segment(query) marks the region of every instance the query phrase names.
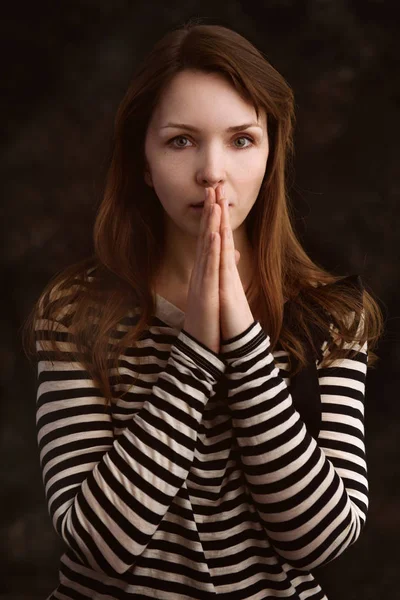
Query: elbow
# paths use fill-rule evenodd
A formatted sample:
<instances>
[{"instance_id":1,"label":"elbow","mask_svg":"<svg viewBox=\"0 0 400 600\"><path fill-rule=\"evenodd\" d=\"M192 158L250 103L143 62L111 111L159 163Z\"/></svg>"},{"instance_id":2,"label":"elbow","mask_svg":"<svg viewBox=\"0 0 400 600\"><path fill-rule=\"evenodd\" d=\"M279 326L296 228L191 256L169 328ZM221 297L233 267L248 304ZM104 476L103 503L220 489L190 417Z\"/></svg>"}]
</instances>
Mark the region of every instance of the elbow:
<instances>
[{"instance_id":1,"label":"elbow","mask_svg":"<svg viewBox=\"0 0 400 600\"><path fill-rule=\"evenodd\" d=\"M68 511L54 523L56 530L67 546L73 553L78 561L84 566L98 573L104 574L110 577L114 577L125 574L134 564L135 558L131 553L124 551L124 556L119 552L117 553L115 548L108 544L102 539L96 541L97 535L93 535L93 530L90 535L77 521L76 514L71 520L71 513Z\"/></svg>"},{"instance_id":2,"label":"elbow","mask_svg":"<svg viewBox=\"0 0 400 600\"><path fill-rule=\"evenodd\" d=\"M308 572L316 568L327 564L341 555L344 551L358 540L365 525L365 517L361 518L357 511L352 510L350 514L350 519L338 524L334 529L322 531L318 538L306 544L307 545L298 543L296 549L292 543L292 549L285 548L284 550L275 545L275 549L284 560L294 568L301 571Z\"/></svg>"}]
</instances>

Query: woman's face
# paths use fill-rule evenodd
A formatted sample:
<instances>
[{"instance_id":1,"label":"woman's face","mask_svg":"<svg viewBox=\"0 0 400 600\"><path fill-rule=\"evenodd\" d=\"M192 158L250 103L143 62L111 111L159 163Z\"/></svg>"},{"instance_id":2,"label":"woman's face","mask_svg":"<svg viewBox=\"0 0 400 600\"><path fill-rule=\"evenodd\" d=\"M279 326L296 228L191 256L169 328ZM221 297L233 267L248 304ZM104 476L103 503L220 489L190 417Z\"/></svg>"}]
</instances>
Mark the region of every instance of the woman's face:
<instances>
[{"instance_id":1,"label":"woman's face","mask_svg":"<svg viewBox=\"0 0 400 600\"><path fill-rule=\"evenodd\" d=\"M192 209L191 205L204 201L206 186L215 188L220 184L224 184L225 196L230 204L230 219L233 233L243 224L257 198L266 169L269 150L265 112L261 113L258 124L254 107L243 100L232 86L220 75L187 70L177 74L163 94L153 114L146 133L145 146L145 155L148 167L145 177L146 183L153 187L164 209L168 224L183 237L197 237L200 225L201 211ZM232 132L227 128L254 123L254 125ZM171 123L185 125L171 126Z\"/></svg>"}]
</instances>

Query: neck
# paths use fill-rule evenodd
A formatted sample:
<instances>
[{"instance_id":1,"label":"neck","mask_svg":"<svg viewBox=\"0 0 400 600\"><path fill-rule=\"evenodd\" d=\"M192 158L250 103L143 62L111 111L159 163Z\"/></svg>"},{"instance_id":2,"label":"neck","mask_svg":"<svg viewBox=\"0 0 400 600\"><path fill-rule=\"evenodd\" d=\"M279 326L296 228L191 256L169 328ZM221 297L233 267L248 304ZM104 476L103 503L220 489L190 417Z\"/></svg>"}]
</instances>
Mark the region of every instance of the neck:
<instances>
[{"instance_id":1,"label":"neck","mask_svg":"<svg viewBox=\"0 0 400 600\"><path fill-rule=\"evenodd\" d=\"M164 288L168 287L188 291L189 287L191 274L193 266L184 268L173 261L168 261L168 255L159 267L154 279ZM240 259L237 267L244 290L247 291L254 276L255 263L251 250L243 251L243 248L240 252Z\"/></svg>"},{"instance_id":2,"label":"neck","mask_svg":"<svg viewBox=\"0 0 400 600\"><path fill-rule=\"evenodd\" d=\"M171 284L181 289L188 289L193 268L197 249L197 238L181 235L182 231L175 231L173 236L171 231L167 234L163 252L163 256L156 275L156 280ZM253 255L253 249L247 236L244 224L233 232L234 242L235 247L240 253L240 259L237 267L242 284L246 292L252 278L254 270L255 263Z\"/></svg>"}]
</instances>

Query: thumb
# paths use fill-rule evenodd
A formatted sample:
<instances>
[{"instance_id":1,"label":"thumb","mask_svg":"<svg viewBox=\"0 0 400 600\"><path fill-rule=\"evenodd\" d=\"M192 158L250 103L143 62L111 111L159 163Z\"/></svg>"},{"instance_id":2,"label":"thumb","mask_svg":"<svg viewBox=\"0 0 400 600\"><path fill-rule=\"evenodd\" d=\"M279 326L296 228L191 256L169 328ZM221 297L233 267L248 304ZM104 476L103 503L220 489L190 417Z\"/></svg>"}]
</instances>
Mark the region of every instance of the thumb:
<instances>
[{"instance_id":1,"label":"thumb","mask_svg":"<svg viewBox=\"0 0 400 600\"><path fill-rule=\"evenodd\" d=\"M240 253L239 251L235 249L235 264L237 265L240 259Z\"/></svg>"}]
</instances>

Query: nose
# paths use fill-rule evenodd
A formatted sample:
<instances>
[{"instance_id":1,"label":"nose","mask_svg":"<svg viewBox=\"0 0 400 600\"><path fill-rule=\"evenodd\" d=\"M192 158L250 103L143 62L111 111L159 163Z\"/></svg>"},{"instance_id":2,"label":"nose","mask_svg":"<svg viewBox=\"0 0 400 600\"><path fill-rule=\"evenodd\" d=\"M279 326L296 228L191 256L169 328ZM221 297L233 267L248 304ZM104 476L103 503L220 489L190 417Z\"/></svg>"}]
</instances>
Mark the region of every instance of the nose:
<instances>
[{"instance_id":1,"label":"nose","mask_svg":"<svg viewBox=\"0 0 400 600\"><path fill-rule=\"evenodd\" d=\"M209 151L203 155L202 162L197 171L197 177L198 183L204 187L212 187L215 191L219 184L220 185L224 183L226 179L225 168L221 153L215 151L213 152Z\"/></svg>"}]
</instances>

